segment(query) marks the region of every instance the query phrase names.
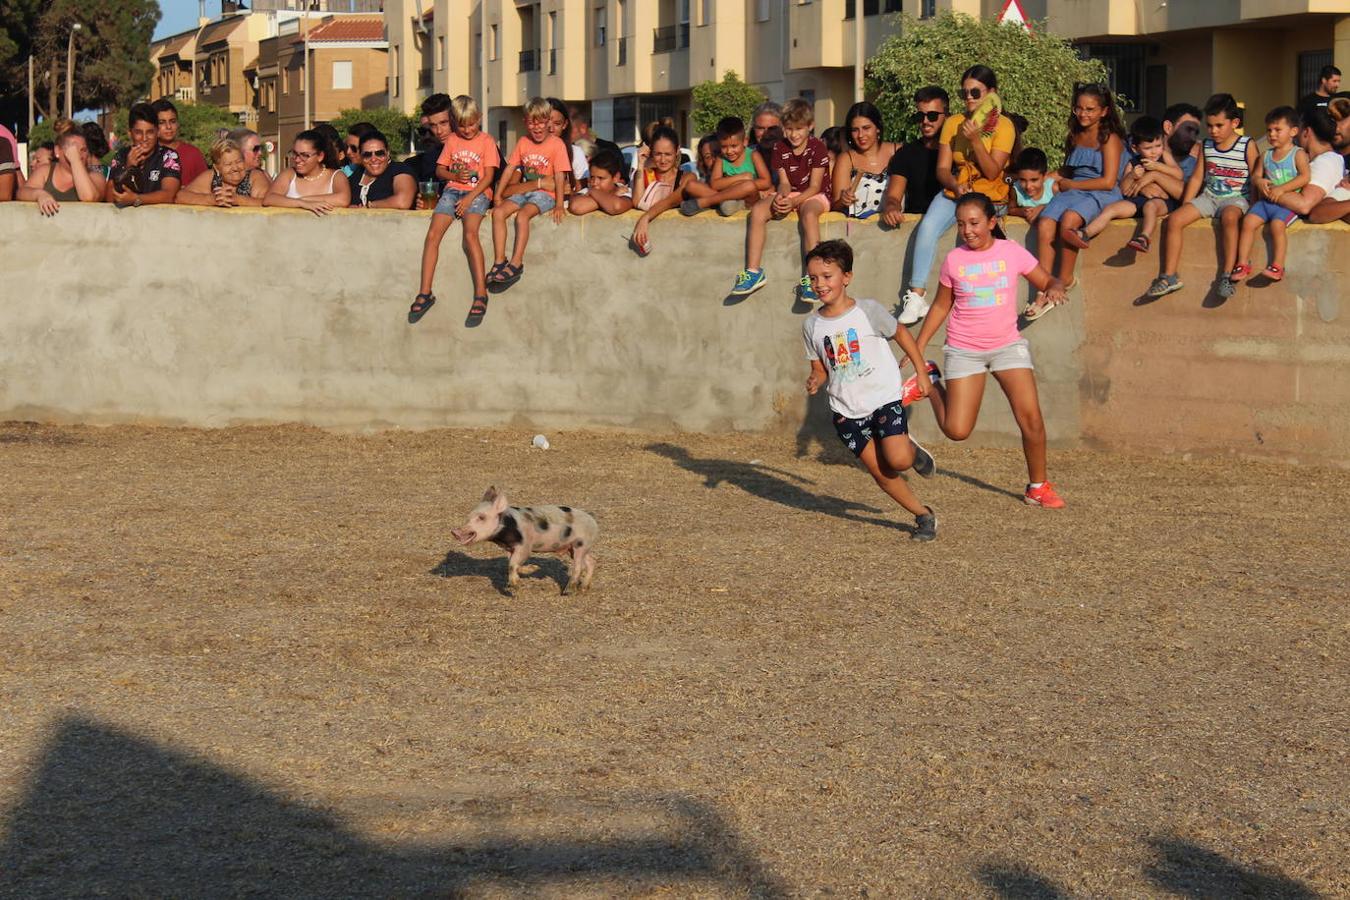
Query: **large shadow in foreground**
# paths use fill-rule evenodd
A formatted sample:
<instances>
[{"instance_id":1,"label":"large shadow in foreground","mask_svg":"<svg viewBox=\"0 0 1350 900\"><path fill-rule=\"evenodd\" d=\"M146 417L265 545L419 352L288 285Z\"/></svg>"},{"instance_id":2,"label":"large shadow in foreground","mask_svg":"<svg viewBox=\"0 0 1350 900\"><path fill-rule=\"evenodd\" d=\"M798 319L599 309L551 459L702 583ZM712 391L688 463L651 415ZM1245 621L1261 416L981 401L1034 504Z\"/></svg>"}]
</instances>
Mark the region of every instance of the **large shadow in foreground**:
<instances>
[{"instance_id":1,"label":"large shadow in foreground","mask_svg":"<svg viewBox=\"0 0 1350 900\"><path fill-rule=\"evenodd\" d=\"M555 890L579 879L598 879L617 888L661 885L773 898L785 895L785 889L746 852L737 836L711 807L691 799L665 796L614 801L605 811L665 823L625 835L611 828L593 830L605 838L579 836L575 830L540 840L536 826L529 837L495 832L508 818L495 813L465 821L464 833L475 837L442 847L378 845L358 836L329 814L307 808L201 758L161 746L89 719L73 718L58 725L29 788L5 824L0 851L0 896L31 898L86 896L206 897L269 896L300 898L459 896L484 888L519 893L552 886Z\"/></svg>"}]
</instances>

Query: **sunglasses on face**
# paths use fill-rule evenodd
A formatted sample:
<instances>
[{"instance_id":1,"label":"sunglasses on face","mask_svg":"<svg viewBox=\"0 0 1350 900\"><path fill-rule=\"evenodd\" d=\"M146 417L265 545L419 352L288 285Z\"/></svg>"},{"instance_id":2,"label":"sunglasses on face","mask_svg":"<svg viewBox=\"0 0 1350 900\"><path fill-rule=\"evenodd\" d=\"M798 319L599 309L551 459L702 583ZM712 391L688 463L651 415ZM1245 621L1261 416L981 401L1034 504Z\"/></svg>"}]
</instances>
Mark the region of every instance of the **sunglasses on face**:
<instances>
[{"instance_id":1,"label":"sunglasses on face","mask_svg":"<svg viewBox=\"0 0 1350 900\"><path fill-rule=\"evenodd\" d=\"M345 149L349 152L360 153L359 146L355 144L347 144Z\"/></svg>"},{"instance_id":2,"label":"sunglasses on face","mask_svg":"<svg viewBox=\"0 0 1350 900\"><path fill-rule=\"evenodd\" d=\"M382 150L368 151L362 151L360 156L364 159L383 159L388 157L388 151L381 149Z\"/></svg>"},{"instance_id":3,"label":"sunglasses on face","mask_svg":"<svg viewBox=\"0 0 1350 900\"><path fill-rule=\"evenodd\" d=\"M929 122L936 122L943 117L943 112L929 110L931 111L917 111L910 116L911 122L917 124L925 120Z\"/></svg>"},{"instance_id":4,"label":"sunglasses on face","mask_svg":"<svg viewBox=\"0 0 1350 900\"><path fill-rule=\"evenodd\" d=\"M968 90L962 89L957 92L962 100L970 99L980 99L983 95L985 91L980 88L977 88Z\"/></svg>"},{"instance_id":5,"label":"sunglasses on face","mask_svg":"<svg viewBox=\"0 0 1350 900\"><path fill-rule=\"evenodd\" d=\"M246 152L254 154L261 154L262 150L261 144L253 147L247 148Z\"/></svg>"},{"instance_id":6,"label":"sunglasses on face","mask_svg":"<svg viewBox=\"0 0 1350 900\"><path fill-rule=\"evenodd\" d=\"M306 160L320 156L322 154L316 151L312 152L295 151L291 151L290 156L295 159L301 159Z\"/></svg>"}]
</instances>

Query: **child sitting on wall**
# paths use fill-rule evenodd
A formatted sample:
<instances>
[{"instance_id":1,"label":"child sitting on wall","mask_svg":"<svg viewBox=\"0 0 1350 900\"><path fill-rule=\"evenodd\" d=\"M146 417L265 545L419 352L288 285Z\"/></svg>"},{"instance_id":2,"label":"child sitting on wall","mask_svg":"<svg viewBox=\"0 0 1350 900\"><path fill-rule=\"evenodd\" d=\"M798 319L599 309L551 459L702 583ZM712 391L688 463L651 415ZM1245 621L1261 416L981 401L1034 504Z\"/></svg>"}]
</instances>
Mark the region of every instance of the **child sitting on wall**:
<instances>
[{"instance_id":1,"label":"child sitting on wall","mask_svg":"<svg viewBox=\"0 0 1350 900\"><path fill-rule=\"evenodd\" d=\"M633 209L632 190L625 180L623 155L618 150L607 148L596 149L589 165L589 185L570 198L569 209L573 215L584 215L598 210L612 216L621 214Z\"/></svg>"},{"instance_id":2,"label":"child sitting on wall","mask_svg":"<svg viewBox=\"0 0 1350 900\"><path fill-rule=\"evenodd\" d=\"M716 206L720 215L727 216L759 201L763 192L771 191L772 185L767 165L758 152L747 145L744 122L738 117L726 117L718 122L716 135L721 154L713 169L708 183L691 183L685 187L686 198L681 206L681 213L688 216Z\"/></svg>"},{"instance_id":3,"label":"child sitting on wall","mask_svg":"<svg viewBox=\"0 0 1350 900\"><path fill-rule=\"evenodd\" d=\"M1095 218L1080 228L1066 233L1065 240L1079 249L1085 249L1092 238L1099 234L1114 220L1138 216L1142 218L1140 235L1151 235L1159 219L1167 214L1166 193L1163 188L1145 179L1152 173L1159 172L1175 177L1181 177L1181 169L1166 162L1164 158L1166 147L1162 122L1154 117L1142 116L1130 126L1130 144L1126 164L1120 182L1122 198L1105 206Z\"/></svg>"},{"instance_id":4,"label":"child sitting on wall","mask_svg":"<svg viewBox=\"0 0 1350 900\"><path fill-rule=\"evenodd\" d=\"M1287 244L1286 228L1298 219L1298 215L1280 202L1287 195L1295 195L1310 182L1311 174L1308 154L1294 143L1301 123L1298 114L1291 106L1280 106L1268 113L1265 120L1270 147L1259 157L1250 179L1257 200L1244 217L1239 241L1238 262L1230 276L1235 283L1251 276L1250 254L1256 235L1263 225L1268 225L1273 251L1268 265L1262 274L1271 281L1282 281Z\"/></svg>"},{"instance_id":5,"label":"child sitting on wall","mask_svg":"<svg viewBox=\"0 0 1350 900\"><path fill-rule=\"evenodd\" d=\"M507 161L506 168L497 189L498 201L492 212L494 265L487 277L489 291L501 292L515 284L524 273L523 259L529 236L530 220L539 214L550 213L555 224L562 221L569 190L571 163L569 151L561 139L550 133L552 106L545 98L534 97L524 107L526 134L519 139ZM516 234L509 263L505 249L508 220L516 217Z\"/></svg>"},{"instance_id":6,"label":"child sitting on wall","mask_svg":"<svg viewBox=\"0 0 1350 900\"><path fill-rule=\"evenodd\" d=\"M1058 174L1049 172L1046 154L1038 147L1025 148L1015 159L1010 169L1013 189L1008 208L1008 214L1025 219L1029 223L1034 223L1041 212L1057 193Z\"/></svg>"}]
</instances>

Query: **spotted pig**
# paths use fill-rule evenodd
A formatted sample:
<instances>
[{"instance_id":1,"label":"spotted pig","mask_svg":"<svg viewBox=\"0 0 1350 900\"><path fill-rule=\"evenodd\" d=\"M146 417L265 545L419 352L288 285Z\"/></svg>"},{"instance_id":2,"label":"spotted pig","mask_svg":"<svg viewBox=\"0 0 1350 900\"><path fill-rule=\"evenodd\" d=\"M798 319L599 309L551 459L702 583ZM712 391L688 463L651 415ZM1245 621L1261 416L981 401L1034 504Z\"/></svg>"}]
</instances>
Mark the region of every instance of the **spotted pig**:
<instances>
[{"instance_id":1,"label":"spotted pig","mask_svg":"<svg viewBox=\"0 0 1350 900\"><path fill-rule=\"evenodd\" d=\"M489 540L508 551L508 587L513 589L518 585L519 575L532 573L538 567L521 565L532 555L538 553L556 553L572 557L568 580L562 591L564 595L590 589L595 565L593 548L598 536L598 526L594 518L585 511L566 506L508 507L506 495L494 487L489 487L462 527L451 532L463 546Z\"/></svg>"}]
</instances>

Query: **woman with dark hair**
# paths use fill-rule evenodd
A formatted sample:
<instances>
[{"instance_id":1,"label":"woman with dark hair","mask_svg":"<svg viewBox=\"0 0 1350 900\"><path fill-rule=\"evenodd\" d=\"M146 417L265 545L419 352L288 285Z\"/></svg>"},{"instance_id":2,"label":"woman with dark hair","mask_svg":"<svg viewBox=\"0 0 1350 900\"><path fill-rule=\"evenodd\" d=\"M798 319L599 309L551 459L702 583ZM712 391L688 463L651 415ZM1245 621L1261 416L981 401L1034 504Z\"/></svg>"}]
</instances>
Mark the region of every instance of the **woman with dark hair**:
<instances>
[{"instance_id":1,"label":"woman with dark hair","mask_svg":"<svg viewBox=\"0 0 1350 900\"><path fill-rule=\"evenodd\" d=\"M349 183L340 173L340 163L336 147L317 130L305 130L296 135L289 157L290 167L279 174L264 197L264 206L306 209L321 217L333 209L348 207L351 197Z\"/></svg>"},{"instance_id":2,"label":"woman with dark hair","mask_svg":"<svg viewBox=\"0 0 1350 900\"><path fill-rule=\"evenodd\" d=\"M573 143L571 132L571 114L566 104L557 98L550 97L546 99L551 108L549 126L549 133L558 137L567 148L571 163L572 193L586 186L589 176L589 164L584 151Z\"/></svg>"},{"instance_id":3,"label":"woman with dark hair","mask_svg":"<svg viewBox=\"0 0 1350 900\"><path fill-rule=\"evenodd\" d=\"M1074 285L1074 269L1078 251L1088 245L1078 230L1097 216L1104 207L1122 198L1118 183L1128 161L1125 151L1125 130L1111 91L1104 84L1080 84L1075 86L1064 149L1065 161L1060 170L1059 192L1040 213L1036 221L1039 261L1042 268L1056 273L1067 289ZM1032 309L1029 318L1037 318L1051 307L1039 304ZM1060 251L1059 267L1055 269L1056 248Z\"/></svg>"},{"instance_id":4,"label":"woman with dark hair","mask_svg":"<svg viewBox=\"0 0 1350 900\"><path fill-rule=\"evenodd\" d=\"M648 141L648 153L644 165L634 167L631 182L635 208L642 211L630 239L630 247L640 256L645 257L650 251L649 226L652 221L667 210L679 207L684 197L685 184L696 179L694 174L680 170L680 148L678 134L669 126L659 125L652 129Z\"/></svg>"},{"instance_id":5,"label":"woman with dark hair","mask_svg":"<svg viewBox=\"0 0 1350 900\"><path fill-rule=\"evenodd\" d=\"M883 140L883 116L876 106L868 102L859 102L850 107L844 119L846 144L833 163L832 193L833 208L845 212L851 217L863 219L879 213L886 189L887 171L891 158L899 148L897 144Z\"/></svg>"},{"instance_id":6,"label":"woman with dark hair","mask_svg":"<svg viewBox=\"0 0 1350 900\"><path fill-rule=\"evenodd\" d=\"M360 164L348 177L352 206L369 208L412 209L417 191L416 180L412 169L406 163L393 161L385 134L372 128L362 135L359 147Z\"/></svg>"},{"instance_id":7,"label":"woman with dark hair","mask_svg":"<svg viewBox=\"0 0 1350 900\"><path fill-rule=\"evenodd\" d=\"M943 189L931 202L915 232L913 264L899 317L901 324L912 325L924 317L931 304L926 289L938 242L956 222L956 201L965 194L974 191L984 194L995 206L997 217L1005 212L1009 190L1005 175L1016 139L1015 128L1009 117L1002 114L997 94L997 75L985 65L975 65L963 72L959 94L965 105L965 114L951 114L945 121L939 139L936 176Z\"/></svg>"}]
</instances>

